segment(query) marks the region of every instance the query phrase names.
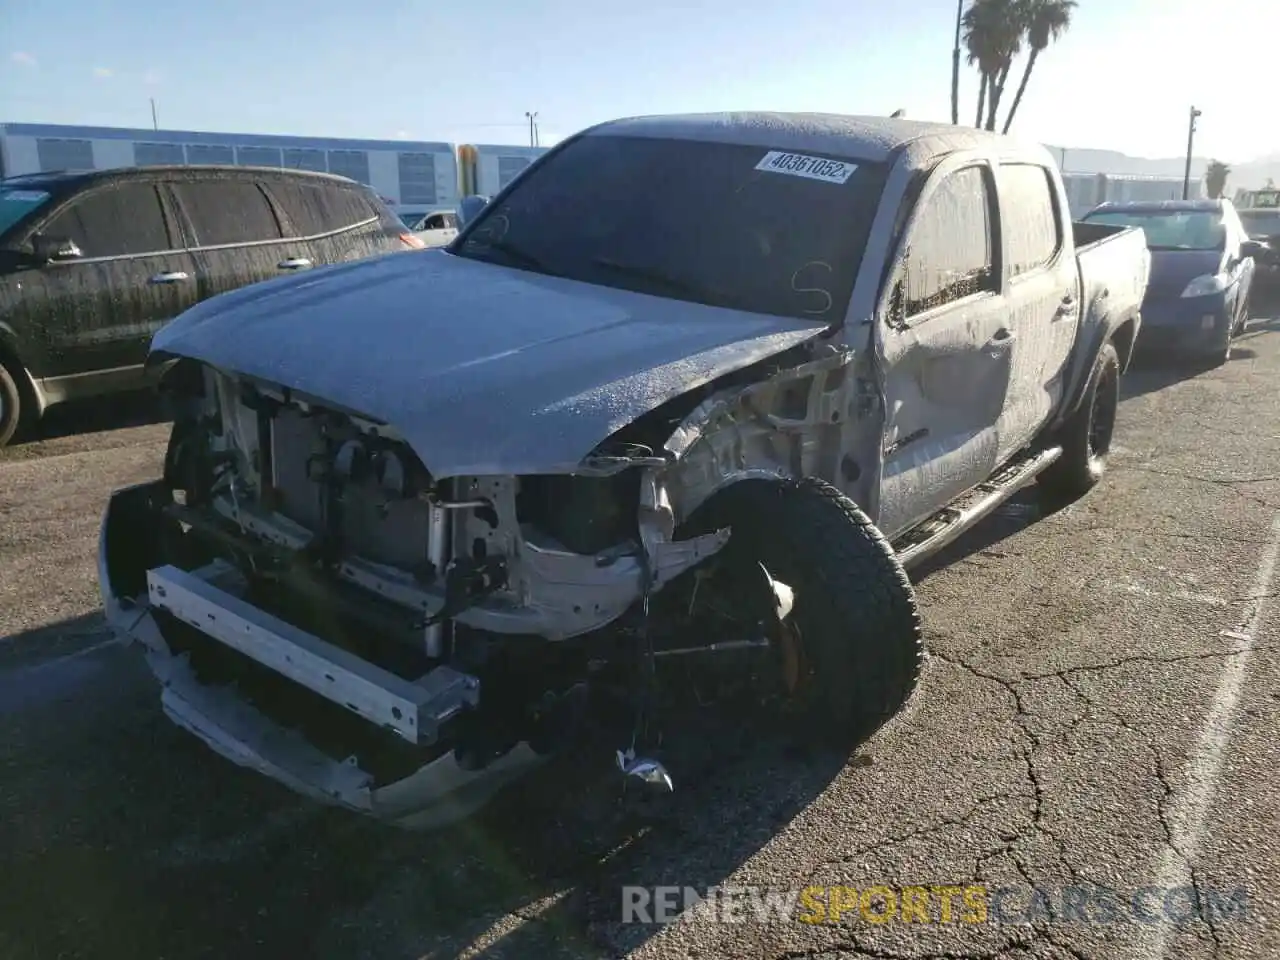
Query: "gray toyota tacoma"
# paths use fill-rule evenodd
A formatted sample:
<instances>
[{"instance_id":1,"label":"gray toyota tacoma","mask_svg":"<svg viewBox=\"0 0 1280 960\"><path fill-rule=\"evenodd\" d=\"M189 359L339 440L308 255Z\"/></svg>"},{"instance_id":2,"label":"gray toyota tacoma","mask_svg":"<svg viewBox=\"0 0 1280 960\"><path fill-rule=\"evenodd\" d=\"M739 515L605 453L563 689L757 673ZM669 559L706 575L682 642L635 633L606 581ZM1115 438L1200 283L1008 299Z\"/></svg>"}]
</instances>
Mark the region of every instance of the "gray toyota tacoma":
<instances>
[{"instance_id":1,"label":"gray toyota tacoma","mask_svg":"<svg viewBox=\"0 0 1280 960\"><path fill-rule=\"evenodd\" d=\"M917 684L923 659L921 620L907 571L1031 482L1058 504L1086 493L1102 476L1150 264L1140 230L1071 224L1060 175L1045 149L993 134L897 119L746 113L628 119L590 128L555 147L480 210L447 248L329 267L227 293L186 312L153 338L175 420L162 478L114 493L103 517L98 568L109 623L140 645L161 685L165 713L224 756L312 797L412 827L448 823L544 757L589 743L627 776L669 791L681 775L665 769L645 732L692 665L851 747L903 708Z\"/></svg>"}]
</instances>

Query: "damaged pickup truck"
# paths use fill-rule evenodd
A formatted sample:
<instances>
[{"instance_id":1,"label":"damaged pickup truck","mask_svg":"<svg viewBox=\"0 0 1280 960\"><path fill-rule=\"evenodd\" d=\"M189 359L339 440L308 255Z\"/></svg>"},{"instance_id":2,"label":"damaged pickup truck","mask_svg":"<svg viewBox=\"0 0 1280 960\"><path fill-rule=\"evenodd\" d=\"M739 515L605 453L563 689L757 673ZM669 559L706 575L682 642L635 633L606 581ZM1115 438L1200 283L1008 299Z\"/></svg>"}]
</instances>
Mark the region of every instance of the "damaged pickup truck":
<instances>
[{"instance_id":1,"label":"damaged pickup truck","mask_svg":"<svg viewBox=\"0 0 1280 960\"><path fill-rule=\"evenodd\" d=\"M1150 262L1139 230L1071 226L1061 179L1046 150L992 134L896 119L760 114L627 119L594 127L558 145L483 208L448 248L340 265L227 293L183 314L152 341L176 419L161 480L115 492L104 515L98 564L109 623L141 645L161 685L165 713L226 757L317 799L413 827L449 822L538 761L617 723L600 756L660 790L673 786L645 731L688 664L746 681L751 696L851 747L900 710L916 688L923 659L921 623L907 572L1031 481L1060 504L1087 492L1103 473Z\"/></svg>"}]
</instances>

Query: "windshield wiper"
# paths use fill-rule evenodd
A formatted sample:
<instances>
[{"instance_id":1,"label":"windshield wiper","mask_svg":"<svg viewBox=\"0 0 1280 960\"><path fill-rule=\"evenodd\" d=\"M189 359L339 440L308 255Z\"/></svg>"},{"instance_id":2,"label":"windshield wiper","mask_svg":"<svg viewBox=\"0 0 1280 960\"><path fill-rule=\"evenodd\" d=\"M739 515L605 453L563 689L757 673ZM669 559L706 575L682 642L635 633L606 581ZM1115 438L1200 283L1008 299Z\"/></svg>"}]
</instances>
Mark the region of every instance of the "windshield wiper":
<instances>
[{"instance_id":1,"label":"windshield wiper","mask_svg":"<svg viewBox=\"0 0 1280 960\"><path fill-rule=\"evenodd\" d=\"M597 257L590 260L593 265L604 267L617 273L661 286L673 294L687 296L719 306L732 308L738 306L738 301L729 294L688 279L672 276L653 268L620 262L604 257Z\"/></svg>"}]
</instances>

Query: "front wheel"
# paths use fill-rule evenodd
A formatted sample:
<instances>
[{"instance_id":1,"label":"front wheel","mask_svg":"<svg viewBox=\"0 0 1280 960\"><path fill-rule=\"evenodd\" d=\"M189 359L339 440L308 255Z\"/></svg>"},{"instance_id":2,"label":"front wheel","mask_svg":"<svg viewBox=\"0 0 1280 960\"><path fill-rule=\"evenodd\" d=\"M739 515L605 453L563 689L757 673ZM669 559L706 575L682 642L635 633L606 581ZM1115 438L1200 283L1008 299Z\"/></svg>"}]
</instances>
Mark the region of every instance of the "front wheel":
<instances>
[{"instance_id":1,"label":"front wheel","mask_svg":"<svg viewBox=\"0 0 1280 960\"><path fill-rule=\"evenodd\" d=\"M1119 357L1114 344L1108 341L1100 351L1084 398L1076 411L1061 429L1058 437L1063 449L1061 457L1039 475L1037 482L1041 492L1056 506L1076 500L1094 487L1101 479L1107 466L1118 409L1121 377Z\"/></svg>"},{"instance_id":2,"label":"front wheel","mask_svg":"<svg viewBox=\"0 0 1280 960\"><path fill-rule=\"evenodd\" d=\"M0 448L4 447L16 436L23 421L23 396L18 380L12 371L0 359Z\"/></svg>"},{"instance_id":3,"label":"front wheel","mask_svg":"<svg viewBox=\"0 0 1280 960\"><path fill-rule=\"evenodd\" d=\"M742 591L759 587L758 567L793 590L795 605L778 641L774 664L792 705L799 708L805 734L850 747L875 732L904 706L918 683L924 654L921 622L912 585L891 547L866 514L832 485L817 479L789 480L750 479L739 482L713 495L687 522L683 536L730 526L731 540L713 561L708 575L714 592L740 609L747 606Z\"/></svg>"}]
</instances>

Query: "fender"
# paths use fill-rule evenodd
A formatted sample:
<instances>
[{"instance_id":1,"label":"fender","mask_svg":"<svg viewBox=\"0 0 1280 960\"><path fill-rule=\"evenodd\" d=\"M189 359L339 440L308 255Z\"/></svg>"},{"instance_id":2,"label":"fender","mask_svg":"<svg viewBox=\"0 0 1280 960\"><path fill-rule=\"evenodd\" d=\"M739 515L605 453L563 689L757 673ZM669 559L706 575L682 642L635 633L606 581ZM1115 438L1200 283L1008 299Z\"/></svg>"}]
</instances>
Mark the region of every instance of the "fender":
<instances>
[{"instance_id":1,"label":"fender","mask_svg":"<svg viewBox=\"0 0 1280 960\"><path fill-rule=\"evenodd\" d=\"M1115 339L1122 375L1128 369L1141 324L1141 314L1137 308L1115 315L1104 315L1101 320L1082 326L1076 340L1071 359L1064 374L1064 389L1058 410L1046 425L1045 432L1050 432L1060 427L1079 409L1090 389L1093 371L1103 345Z\"/></svg>"}]
</instances>

